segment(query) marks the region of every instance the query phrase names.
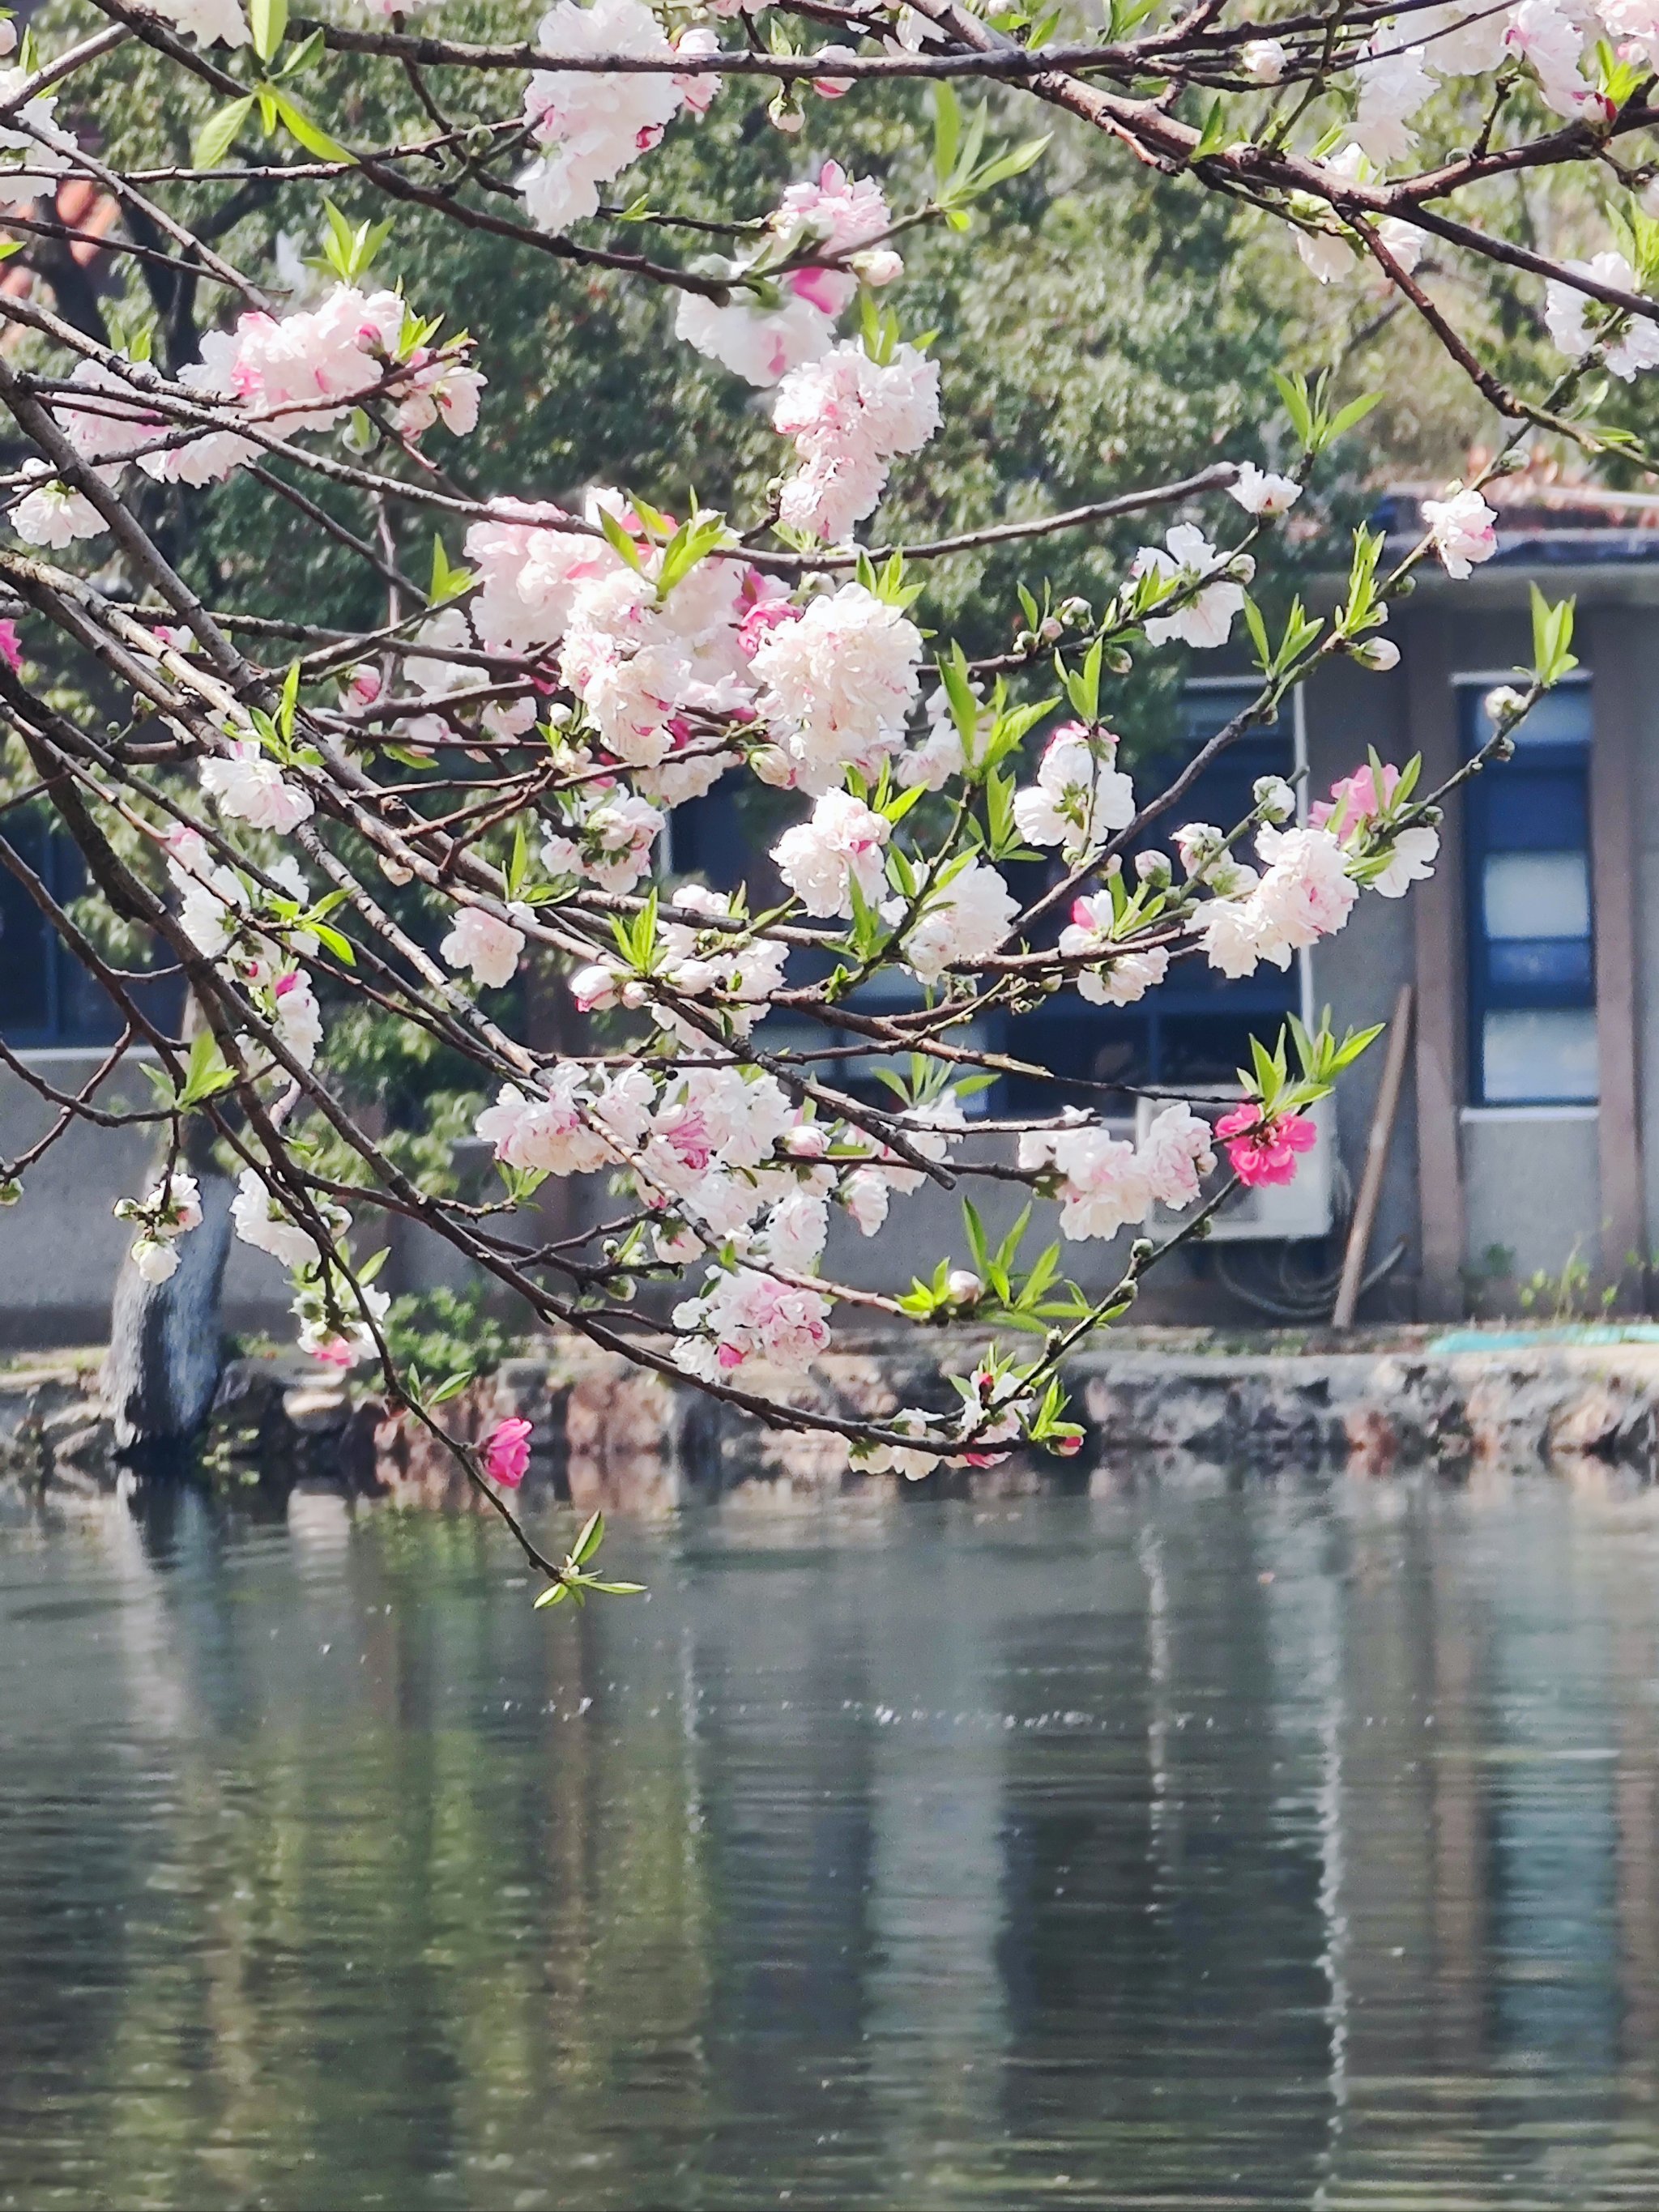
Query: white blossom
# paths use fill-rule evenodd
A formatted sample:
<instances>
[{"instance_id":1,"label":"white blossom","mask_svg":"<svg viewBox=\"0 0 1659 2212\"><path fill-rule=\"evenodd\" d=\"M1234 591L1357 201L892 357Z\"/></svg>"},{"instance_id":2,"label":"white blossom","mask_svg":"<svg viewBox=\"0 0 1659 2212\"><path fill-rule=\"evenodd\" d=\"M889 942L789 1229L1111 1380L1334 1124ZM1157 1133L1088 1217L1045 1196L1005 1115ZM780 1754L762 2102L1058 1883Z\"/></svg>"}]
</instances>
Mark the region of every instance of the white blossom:
<instances>
[{"instance_id":1,"label":"white blossom","mask_svg":"<svg viewBox=\"0 0 1659 2212\"><path fill-rule=\"evenodd\" d=\"M441 955L453 969L469 969L476 983L487 988L501 988L512 980L526 941L522 933L503 919L471 904L458 910L453 927L440 945Z\"/></svg>"},{"instance_id":2,"label":"white blossom","mask_svg":"<svg viewBox=\"0 0 1659 2212\"><path fill-rule=\"evenodd\" d=\"M1443 501L1424 501L1422 511L1431 538L1449 575L1462 581L1470 574L1473 566L1490 559L1496 551L1495 515L1478 490L1471 488L1459 489Z\"/></svg>"},{"instance_id":3,"label":"white blossom","mask_svg":"<svg viewBox=\"0 0 1659 2212\"><path fill-rule=\"evenodd\" d=\"M203 763L200 772L201 785L225 815L247 822L250 827L288 834L312 817L315 806L307 792L284 781L278 763L264 752L256 739L233 741L226 757L210 757Z\"/></svg>"},{"instance_id":4,"label":"white blossom","mask_svg":"<svg viewBox=\"0 0 1659 2212\"><path fill-rule=\"evenodd\" d=\"M1243 608L1244 594L1242 584L1224 578L1206 586L1170 615L1148 617L1144 626L1148 641L1155 646L1174 639L1201 649L1213 648L1227 641L1234 617ZM1222 558L1198 527L1185 524L1174 526L1166 533L1165 548L1142 547L1132 566L1133 575L1152 574L1189 586L1192 580L1215 574Z\"/></svg>"}]
</instances>

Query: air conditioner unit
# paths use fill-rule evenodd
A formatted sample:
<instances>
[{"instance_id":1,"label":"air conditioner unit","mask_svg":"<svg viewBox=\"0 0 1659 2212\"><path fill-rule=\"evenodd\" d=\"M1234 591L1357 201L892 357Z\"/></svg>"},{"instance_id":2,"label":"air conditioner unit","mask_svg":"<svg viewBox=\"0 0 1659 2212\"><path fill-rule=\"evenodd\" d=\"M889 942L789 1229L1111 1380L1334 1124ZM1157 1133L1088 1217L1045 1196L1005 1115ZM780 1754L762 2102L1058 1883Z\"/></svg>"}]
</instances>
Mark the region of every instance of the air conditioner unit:
<instances>
[{"instance_id":1,"label":"air conditioner unit","mask_svg":"<svg viewBox=\"0 0 1659 2212\"><path fill-rule=\"evenodd\" d=\"M1209 1236L1212 1242L1285 1242L1322 1237L1329 1232L1333 1218L1334 1146L1332 1133L1332 1101L1327 1097L1307 1110L1318 1132L1315 1146L1298 1158L1297 1175L1289 1185L1239 1188L1212 1218ZM1139 1140L1169 1100L1143 1097L1137 1103L1136 1136ZM1213 1122L1231 1109L1227 1100L1193 1101L1193 1110ZM1154 1234L1166 1235L1180 1225L1183 1216L1158 1210L1153 1225ZM1225 1172L1224 1154L1217 1176Z\"/></svg>"}]
</instances>

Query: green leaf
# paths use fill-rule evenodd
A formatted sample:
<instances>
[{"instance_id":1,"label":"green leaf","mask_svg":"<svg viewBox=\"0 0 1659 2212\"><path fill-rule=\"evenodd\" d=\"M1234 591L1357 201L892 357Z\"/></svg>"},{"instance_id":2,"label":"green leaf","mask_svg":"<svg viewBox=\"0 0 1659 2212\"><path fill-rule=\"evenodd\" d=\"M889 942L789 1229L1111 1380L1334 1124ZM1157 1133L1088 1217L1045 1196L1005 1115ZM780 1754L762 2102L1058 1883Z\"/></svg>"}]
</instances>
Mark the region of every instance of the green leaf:
<instances>
[{"instance_id":1,"label":"green leaf","mask_svg":"<svg viewBox=\"0 0 1659 2212\"><path fill-rule=\"evenodd\" d=\"M313 923L312 931L320 944L328 950L345 966L355 966L355 951L348 939L337 930L325 923Z\"/></svg>"},{"instance_id":2,"label":"green leaf","mask_svg":"<svg viewBox=\"0 0 1659 2212\"><path fill-rule=\"evenodd\" d=\"M556 1605L563 1601L569 1594L567 1585L562 1583L556 1583L539 1594L533 1601L534 1609L540 1609Z\"/></svg>"},{"instance_id":3,"label":"green leaf","mask_svg":"<svg viewBox=\"0 0 1659 2212\"><path fill-rule=\"evenodd\" d=\"M451 566L441 535L434 534L429 603L436 606L458 598L471 588L475 580L472 572L464 568Z\"/></svg>"},{"instance_id":4,"label":"green leaf","mask_svg":"<svg viewBox=\"0 0 1659 2212\"><path fill-rule=\"evenodd\" d=\"M219 167L232 146L255 103L252 94L233 100L210 116L198 131L192 147L192 163L197 168L210 169Z\"/></svg>"},{"instance_id":5,"label":"green leaf","mask_svg":"<svg viewBox=\"0 0 1659 2212\"><path fill-rule=\"evenodd\" d=\"M1222 98L1218 98L1211 104L1200 138L1188 156L1189 162L1194 163L1219 150L1226 138L1226 106Z\"/></svg>"},{"instance_id":6,"label":"green leaf","mask_svg":"<svg viewBox=\"0 0 1659 2212\"><path fill-rule=\"evenodd\" d=\"M204 1031L194 1039L186 1066L185 1083L176 1102L184 1108L202 1103L228 1089L235 1079L221 1051L217 1040L210 1032Z\"/></svg>"},{"instance_id":7,"label":"green leaf","mask_svg":"<svg viewBox=\"0 0 1659 2212\"><path fill-rule=\"evenodd\" d=\"M1027 171L1042 157L1050 142L1049 136L1045 136L1025 142L995 158L974 174L965 188L966 193L977 198L998 185Z\"/></svg>"},{"instance_id":8,"label":"green leaf","mask_svg":"<svg viewBox=\"0 0 1659 2212\"><path fill-rule=\"evenodd\" d=\"M288 0L251 0L249 15L255 52L260 60L269 65L281 46L286 31L289 13Z\"/></svg>"},{"instance_id":9,"label":"green leaf","mask_svg":"<svg viewBox=\"0 0 1659 2212\"><path fill-rule=\"evenodd\" d=\"M1299 373L1290 375L1274 369L1273 380L1281 395L1293 429L1304 448L1311 448L1313 442L1313 420L1306 379Z\"/></svg>"},{"instance_id":10,"label":"green leaf","mask_svg":"<svg viewBox=\"0 0 1659 2212\"><path fill-rule=\"evenodd\" d=\"M598 511L599 523L605 538L620 558L636 573L642 573L643 562L637 544L621 522L606 507L601 505Z\"/></svg>"},{"instance_id":11,"label":"green leaf","mask_svg":"<svg viewBox=\"0 0 1659 2212\"><path fill-rule=\"evenodd\" d=\"M582 1565L597 1550L603 1539L605 1524L602 1510L596 1510L583 1525L570 1554L571 1563L577 1566Z\"/></svg>"},{"instance_id":12,"label":"green leaf","mask_svg":"<svg viewBox=\"0 0 1659 2212\"><path fill-rule=\"evenodd\" d=\"M1257 665L1265 673L1272 668L1273 658L1265 622L1254 600L1247 594L1244 599L1243 610L1248 628L1257 653Z\"/></svg>"},{"instance_id":13,"label":"green leaf","mask_svg":"<svg viewBox=\"0 0 1659 2212\"><path fill-rule=\"evenodd\" d=\"M1328 444L1354 427L1368 415L1382 399L1382 392L1376 391L1362 396L1342 408L1326 427L1323 442Z\"/></svg>"},{"instance_id":14,"label":"green leaf","mask_svg":"<svg viewBox=\"0 0 1659 2212\"><path fill-rule=\"evenodd\" d=\"M520 817L515 823L512 852L505 878L506 896L508 902L516 901L528 870L527 842L523 821Z\"/></svg>"},{"instance_id":15,"label":"green leaf","mask_svg":"<svg viewBox=\"0 0 1659 2212\"><path fill-rule=\"evenodd\" d=\"M298 46L291 50L288 58L281 66L279 74L286 77L296 76L314 65L322 56L325 49L325 33L319 28L315 30Z\"/></svg>"},{"instance_id":16,"label":"green leaf","mask_svg":"<svg viewBox=\"0 0 1659 2212\"><path fill-rule=\"evenodd\" d=\"M983 1276L988 1266L988 1245L981 1219L971 1201L964 1198L963 1204L964 1224L975 1268Z\"/></svg>"},{"instance_id":17,"label":"green leaf","mask_svg":"<svg viewBox=\"0 0 1659 2212\"><path fill-rule=\"evenodd\" d=\"M1540 684L1552 686L1579 665L1571 650L1576 612L1576 598L1569 598L1551 607L1535 584L1530 585L1534 653L1534 674Z\"/></svg>"},{"instance_id":18,"label":"green leaf","mask_svg":"<svg viewBox=\"0 0 1659 2212\"><path fill-rule=\"evenodd\" d=\"M297 708L301 677L301 664L297 659L291 662L286 672L281 693L276 723L279 732L285 742L291 740Z\"/></svg>"},{"instance_id":19,"label":"green leaf","mask_svg":"<svg viewBox=\"0 0 1659 2212\"><path fill-rule=\"evenodd\" d=\"M311 118L301 107L285 94L273 91L274 104L288 131L302 148L321 159L352 163L356 158Z\"/></svg>"},{"instance_id":20,"label":"green leaf","mask_svg":"<svg viewBox=\"0 0 1659 2212\"><path fill-rule=\"evenodd\" d=\"M934 86L933 165L936 179L941 186L946 185L954 170L961 134L961 106L951 85L942 81Z\"/></svg>"}]
</instances>

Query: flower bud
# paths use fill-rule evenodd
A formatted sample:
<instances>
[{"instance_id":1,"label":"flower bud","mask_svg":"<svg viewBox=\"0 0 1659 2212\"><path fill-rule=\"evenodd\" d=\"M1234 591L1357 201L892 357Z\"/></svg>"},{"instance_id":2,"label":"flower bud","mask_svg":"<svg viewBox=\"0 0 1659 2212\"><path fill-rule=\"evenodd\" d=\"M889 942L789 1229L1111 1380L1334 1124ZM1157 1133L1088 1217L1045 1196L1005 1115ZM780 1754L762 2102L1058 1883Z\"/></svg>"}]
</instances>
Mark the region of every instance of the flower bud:
<instances>
[{"instance_id":1,"label":"flower bud","mask_svg":"<svg viewBox=\"0 0 1659 2212\"><path fill-rule=\"evenodd\" d=\"M618 994L621 1004L626 1008L636 1011L648 1004L649 994L644 982L636 978L631 978L623 984Z\"/></svg>"},{"instance_id":2,"label":"flower bud","mask_svg":"<svg viewBox=\"0 0 1659 2212\"><path fill-rule=\"evenodd\" d=\"M1269 775L1256 779L1253 787L1253 798L1255 807L1269 823L1281 823L1293 818L1296 810L1296 795L1291 787L1283 777Z\"/></svg>"},{"instance_id":3,"label":"flower bud","mask_svg":"<svg viewBox=\"0 0 1659 2212\"><path fill-rule=\"evenodd\" d=\"M773 787L787 789L793 786L795 772L787 755L778 746L768 745L757 749L749 756L749 766L758 780Z\"/></svg>"},{"instance_id":4,"label":"flower bud","mask_svg":"<svg viewBox=\"0 0 1659 2212\"><path fill-rule=\"evenodd\" d=\"M1388 672L1398 666L1401 656L1398 647L1389 639L1374 638L1354 642L1349 648L1351 657L1360 665L1376 672Z\"/></svg>"},{"instance_id":5,"label":"flower bud","mask_svg":"<svg viewBox=\"0 0 1659 2212\"><path fill-rule=\"evenodd\" d=\"M1136 873L1140 881L1157 889L1167 888L1172 879L1172 868L1168 856L1160 851L1142 852L1135 857Z\"/></svg>"},{"instance_id":6,"label":"flower bud","mask_svg":"<svg viewBox=\"0 0 1659 2212\"><path fill-rule=\"evenodd\" d=\"M1289 59L1287 50L1280 41L1270 38L1248 41L1240 52L1239 61L1243 72L1259 84L1275 85L1281 82Z\"/></svg>"},{"instance_id":7,"label":"flower bud","mask_svg":"<svg viewBox=\"0 0 1659 2212\"><path fill-rule=\"evenodd\" d=\"M984 1285L980 1277L971 1270L958 1268L950 1271L945 1285L947 1295L951 1304L959 1306L975 1305L982 1295Z\"/></svg>"},{"instance_id":8,"label":"flower bud","mask_svg":"<svg viewBox=\"0 0 1659 2212\"><path fill-rule=\"evenodd\" d=\"M817 1123L803 1121L796 1124L784 1133L783 1148L791 1158L810 1160L822 1159L828 1152L830 1139L827 1130Z\"/></svg>"},{"instance_id":9,"label":"flower bud","mask_svg":"<svg viewBox=\"0 0 1659 2212\"><path fill-rule=\"evenodd\" d=\"M1254 580L1256 565L1253 556L1242 553L1233 557L1228 563L1225 573L1230 579L1240 584L1248 585Z\"/></svg>"},{"instance_id":10,"label":"flower bud","mask_svg":"<svg viewBox=\"0 0 1659 2212\"><path fill-rule=\"evenodd\" d=\"M1081 597L1074 596L1068 598L1061 603L1058 611L1062 620L1068 623L1088 620L1091 611L1090 603Z\"/></svg>"},{"instance_id":11,"label":"flower bud","mask_svg":"<svg viewBox=\"0 0 1659 2212\"><path fill-rule=\"evenodd\" d=\"M1483 702L1484 711L1495 729L1518 719L1524 710L1526 703L1523 695L1510 686L1498 686L1486 695Z\"/></svg>"},{"instance_id":12,"label":"flower bud","mask_svg":"<svg viewBox=\"0 0 1659 2212\"><path fill-rule=\"evenodd\" d=\"M1044 641L1051 643L1058 641L1063 633L1063 624L1058 617L1051 615L1044 619L1040 627L1039 634Z\"/></svg>"},{"instance_id":13,"label":"flower bud","mask_svg":"<svg viewBox=\"0 0 1659 2212\"><path fill-rule=\"evenodd\" d=\"M902 257L891 247L878 246L867 248L848 257L847 267L871 289L880 289L892 283L903 272Z\"/></svg>"},{"instance_id":14,"label":"flower bud","mask_svg":"<svg viewBox=\"0 0 1659 2212\"><path fill-rule=\"evenodd\" d=\"M787 135L798 135L804 127L805 116L798 97L792 90L780 89L767 108L768 117L776 129Z\"/></svg>"},{"instance_id":15,"label":"flower bud","mask_svg":"<svg viewBox=\"0 0 1659 2212\"><path fill-rule=\"evenodd\" d=\"M0 1207L11 1206L20 1202L23 1194L21 1182L14 1177L0 1181Z\"/></svg>"}]
</instances>

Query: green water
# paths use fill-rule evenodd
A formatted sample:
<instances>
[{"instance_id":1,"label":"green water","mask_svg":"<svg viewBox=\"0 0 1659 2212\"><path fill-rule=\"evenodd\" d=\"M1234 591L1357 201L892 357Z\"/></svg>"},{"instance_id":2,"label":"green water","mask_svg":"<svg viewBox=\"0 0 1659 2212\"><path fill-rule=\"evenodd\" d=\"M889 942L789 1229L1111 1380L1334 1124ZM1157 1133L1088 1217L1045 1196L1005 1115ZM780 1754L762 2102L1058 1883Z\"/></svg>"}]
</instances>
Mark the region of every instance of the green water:
<instances>
[{"instance_id":1,"label":"green water","mask_svg":"<svg viewBox=\"0 0 1659 2212\"><path fill-rule=\"evenodd\" d=\"M1653 1498L1498 1481L1469 1493L1407 1482L1149 1490L1119 1498L783 1513L736 1505L611 1534L607 1565L651 1583L650 1601L536 1615L509 1547L484 1526L298 1498L274 1526L224 1516L197 1499L114 1501L73 1525L0 1527L0 2208L570 2208L1206 2206L1480 2208L1659 2206L1659 1520Z\"/></svg>"}]
</instances>

